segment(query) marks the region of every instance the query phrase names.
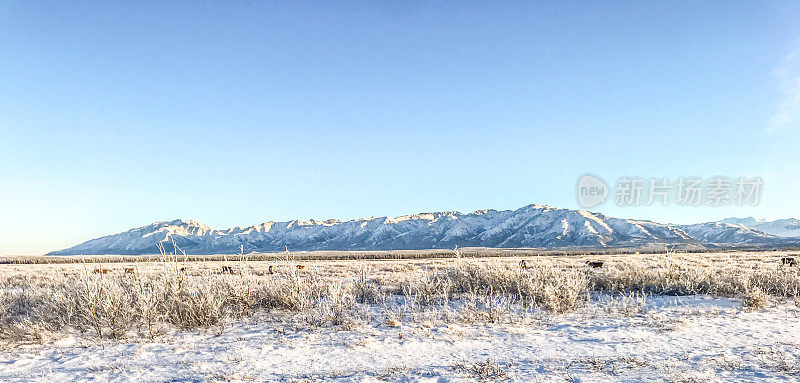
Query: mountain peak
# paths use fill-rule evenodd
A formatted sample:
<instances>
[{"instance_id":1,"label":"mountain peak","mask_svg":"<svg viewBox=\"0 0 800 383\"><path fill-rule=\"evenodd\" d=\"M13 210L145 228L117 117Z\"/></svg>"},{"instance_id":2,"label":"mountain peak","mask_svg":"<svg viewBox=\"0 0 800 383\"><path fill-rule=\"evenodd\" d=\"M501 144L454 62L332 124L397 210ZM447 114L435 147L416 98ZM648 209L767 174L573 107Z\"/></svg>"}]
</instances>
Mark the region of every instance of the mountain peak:
<instances>
[{"instance_id":1,"label":"mountain peak","mask_svg":"<svg viewBox=\"0 0 800 383\"><path fill-rule=\"evenodd\" d=\"M211 228L201 222L196 220L178 219L174 219L169 221L157 221L150 225L156 227L174 226L191 227L203 228L204 229L211 230Z\"/></svg>"},{"instance_id":2,"label":"mountain peak","mask_svg":"<svg viewBox=\"0 0 800 383\"><path fill-rule=\"evenodd\" d=\"M758 224L760 222L764 222L764 220L758 220L753 217L746 217L742 218L730 217L731 218L726 218L719 221L718 222L737 225L742 225L746 226Z\"/></svg>"}]
</instances>

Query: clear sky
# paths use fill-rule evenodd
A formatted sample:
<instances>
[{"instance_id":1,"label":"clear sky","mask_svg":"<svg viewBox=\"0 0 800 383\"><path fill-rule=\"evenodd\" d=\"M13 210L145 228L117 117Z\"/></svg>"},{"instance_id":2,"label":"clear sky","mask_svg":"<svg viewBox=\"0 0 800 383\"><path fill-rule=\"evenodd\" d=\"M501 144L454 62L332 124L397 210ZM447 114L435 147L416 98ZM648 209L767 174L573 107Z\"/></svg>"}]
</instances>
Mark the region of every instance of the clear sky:
<instances>
[{"instance_id":1,"label":"clear sky","mask_svg":"<svg viewBox=\"0 0 800 383\"><path fill-rule=\"evenodd\" d=\"M575 184L586 171L612 181L622 176L658 177L758 175L764 177L763 201L758 207L619 207L610 202L593 209L610 215L679 223L701 222L731 216L800 217L800 25L800 2L356 2L66 2L0 1L0 254L39 254L158 220L178 218L197 219L213 227L247 226L269 220L350 218L448 210L513 209L533 202L577 209Z\"/></svg>"}]
</instances>

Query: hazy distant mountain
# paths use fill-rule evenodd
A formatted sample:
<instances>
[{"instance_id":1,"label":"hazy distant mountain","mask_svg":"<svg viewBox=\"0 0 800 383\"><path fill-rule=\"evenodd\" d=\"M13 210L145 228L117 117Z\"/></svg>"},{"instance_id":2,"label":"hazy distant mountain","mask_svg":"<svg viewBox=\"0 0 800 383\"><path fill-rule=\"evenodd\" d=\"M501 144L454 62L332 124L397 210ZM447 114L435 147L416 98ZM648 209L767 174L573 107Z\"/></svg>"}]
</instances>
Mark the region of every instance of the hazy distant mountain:
<instances>
[{"instance_id":1,"label":"hazy distant mountain","mask_svg":"<svg viewBox=\"0 0 800 383\"><path fill-rule=\"evenodd\" d=\"M772 220L758 220L752 217L745 218L727 218L718 222L730 224L740 225L758 230L762 232L782 237L800 237L800 220L792 218Z\"/></svg>"},{"instance_id":2,"label":"hazy distant mountain","mask_svg":"<svg viewBox=\"0 0 800 383\"><path fill-rule=\"evenodd\" d=\"M693 238L704 244L727 245L761 245L768 246L782 241L779 237L759 231L749 227L718 222L711 222L707 223L684 225L681 226L684 231Z\"/></svg>"},{"instance_id":3,"label":"hazy distant mountain","mask_svg":"<svg viewBox=\"0 0 800 383\"><path fill-rule=\"evenodd\" d=\"M553 248L580 247L585 248L640 247L656 245L708 246L732 246L743 245L772 246L786 241L781 238L742 226L718 222L693 225L671 225L639 220L612 218L602 214L537 205L529 205L516 210L482 210L467 214L456 212L425 213L396 217L377 217L348 220L268 222L251 227L216 230L196 221L177 220L161 222L88 241L70 248L50 253L54 255L99 254L158 254L157 243L165 243L168 250L172 249L172 241L189 254L238 253L241 245L245 252L261 252L315 250L379 250L402 249L437 249L459 247L487 247L510 248L522 247Z\"/></svg>"}]
</instances>

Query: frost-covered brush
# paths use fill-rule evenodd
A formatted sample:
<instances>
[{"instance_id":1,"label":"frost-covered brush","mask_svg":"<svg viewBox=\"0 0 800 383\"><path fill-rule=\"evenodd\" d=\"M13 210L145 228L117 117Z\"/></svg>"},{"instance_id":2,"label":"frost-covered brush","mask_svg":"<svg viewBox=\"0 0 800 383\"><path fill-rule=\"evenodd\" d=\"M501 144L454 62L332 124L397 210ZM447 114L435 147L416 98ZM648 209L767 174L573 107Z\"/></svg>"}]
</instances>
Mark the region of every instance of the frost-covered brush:
<instances>
[{"instance_id":1,"label":"frost-covered brush","mask_svg":"<svg viewBox=\"0 0 800 383\"><path fill-rule=\"evenodd\" d=\"M631 298L625 310L636 313L639 294L708 294L741 299L745 306L757 308L776 297L797 298L800 294L800 270L775 267L777 259L749 261L746 267L726 262L701 262L698 255L676 258L669 270L655 255L649 258L614 259L601 269L588 271L577 258L535 258L524 271L515 261L464 259L458 262L433 261L424 267L384 267L381 274L365 261L330 272L299 272L294 268L273 274L250 272L233 275L208 272L185 273L175 257L165 253L160 263L134 264L134 273L124 273L121 267L110 267L110 274L93 273L95 265L80 265L67 272L37 273L18 271L0 274L0 299L7 299L2 307L12 307L0 320L0 337L7 338L20 326L48 328L55 333L75 329L103 337L125 337L138 328L143 336L154 339L167 328L199 328L219 326L229 319L241 319L260 312L285 315L304 315L315 325L346 324L358 319L360 310L379 305L399 312L399 318L430 314L438 318L469 318L473 321L506 321L510 307L540 308L556 313L572 311L590 302L589 292L624 294ZM240 267L246 271L259 266L247 264Z\"/></svg>"},{"instance_id":2,"label":"frost-covered brush","mask_svg":"<svg viewBox=\"0 0 800 383\"><path fill-rule=\"evenodd\" d=\"M666 245L665 250L665 256L664 254L665 266L668 271L672 268L673 263L673 258L675 254L674 250L670 249L670 247Z\"/></svg>"}]
</instances>

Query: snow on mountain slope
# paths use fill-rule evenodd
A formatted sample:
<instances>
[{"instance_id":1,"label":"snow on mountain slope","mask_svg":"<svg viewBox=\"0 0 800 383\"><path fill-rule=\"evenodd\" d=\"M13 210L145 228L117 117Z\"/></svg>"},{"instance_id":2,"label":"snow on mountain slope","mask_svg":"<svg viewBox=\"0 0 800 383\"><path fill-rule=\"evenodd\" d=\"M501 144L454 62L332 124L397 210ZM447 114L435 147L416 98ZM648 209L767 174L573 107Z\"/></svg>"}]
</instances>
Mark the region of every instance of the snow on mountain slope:
<instances>
[{"instance_id":1,"label":"snow on mountain slope","mask_svg":"<svg viewBox=\"0 0 800 383\"><path fill-rule=\"evenodd\" d=\"M774 245L780 238L740 226L717 223L680 226L661 224L649 221L612 218L602 214L534 204L513 211L482 210L467 214L456 212L425 213L396 217L375 217L350 220L268 222L251 227L216 230L196 221L177 220L166 222L158 222L122 233L94 239L70 248L50 253L54 255L99 254L158 254L157 244L164 243L167 249L172 249L172 242L189 254L237 253L243 248L245 252L261 252L315 250L372 250L452 248L456 246L467 247L544 247L548 248L577 247L597 248L660 245L716 245L723 244Z\"/></svg>"},{"instance_id":2,"label":"snow on mountain slope","mask_svg":"<svg viewBox=\"0 0 800 383\"><path fill-rule=\"evenodd\" d=\"M723 223L745 226L765 233L783 237L800 237L800 220L794 218L771 220L773 221L763 220L757 220L752 217L745 218L727 218L718 222Z\"/></svg>"},{"instance_id":3,"label":"snow on mountain slope","mask_svg":"<svg viewBox=\"0 0 800 383\"><path fill-rule=\"evenodd\" d=\"M771 234L767 234L751 228L739 225L734 225L718 222L705 223L682 226L682 229L690 236L706 244L728 244L755 245L775 243L780 242L780 238Z\"/></svg>"}]
</instances>

